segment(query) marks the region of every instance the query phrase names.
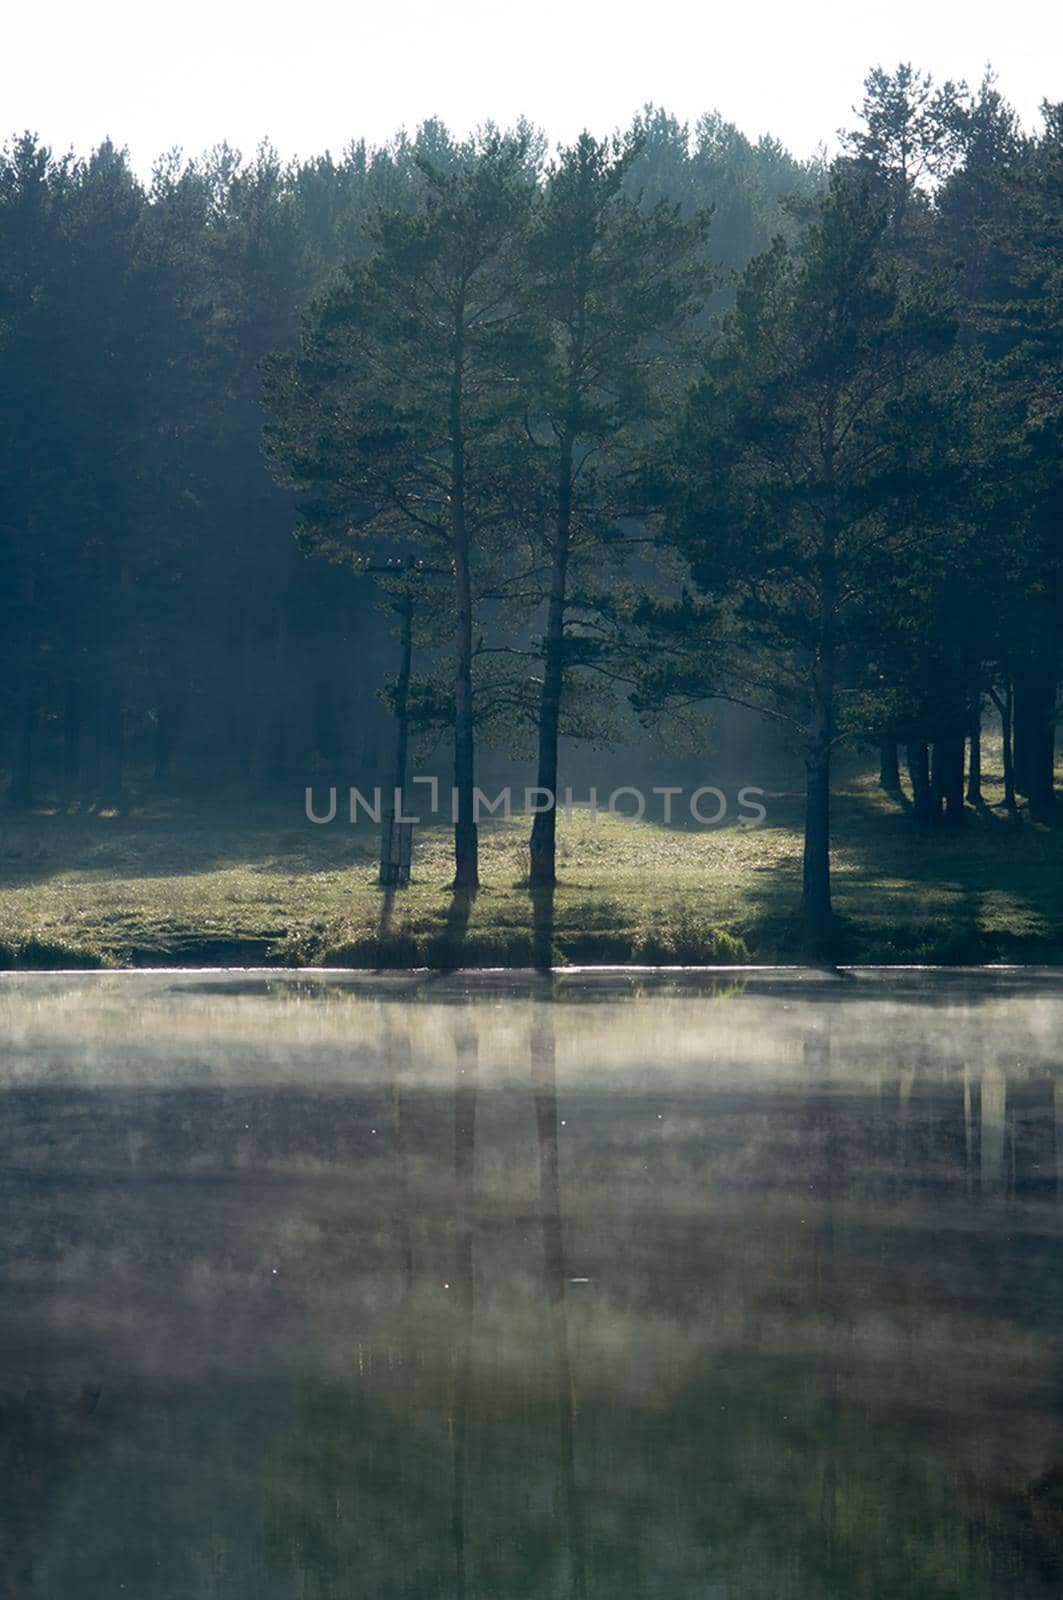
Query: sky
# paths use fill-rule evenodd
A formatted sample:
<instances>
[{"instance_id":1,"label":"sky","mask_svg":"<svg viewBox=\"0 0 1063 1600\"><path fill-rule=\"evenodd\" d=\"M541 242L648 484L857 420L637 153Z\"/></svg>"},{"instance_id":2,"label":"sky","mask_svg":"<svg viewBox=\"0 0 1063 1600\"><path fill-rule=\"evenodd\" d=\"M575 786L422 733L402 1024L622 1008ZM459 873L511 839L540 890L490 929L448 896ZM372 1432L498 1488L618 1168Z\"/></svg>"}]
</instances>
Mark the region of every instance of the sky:
<instances>
[{"instance_id":1,"label":"sky","mask_svg":"<svg viewBox=\"0 0 1063 1600\"><path fill-rule=\"evenodd\" d=\"M838 127L850 126L868 68L907 60L938 77L979 81L988 60L1027 126L1036 126L1041 99L1063 99L1063 6L1040 0L1009 6L978 0L889 0L884 4L831 0L799 5L777 0L735 0L724 6L678 0L537 0L527 7L477 0L330 3L326 0L190 0L166 8L147 0L57 0L45 9L11 7L0 32L0 140L29 128L58 151L86 153L106 136L129 149L134 166L146 176L156 156L177 146L193 155L224 139L249 154L267 136L285 157L340 151L355 137L376 145L434 115L462 134L489 119L506 126L522 114L561 142L587 127L599 134L624 126L649 101L689 121L712 109L750 136L773 133L800 158L834 146Z\"/></svg>"}]
</instances>

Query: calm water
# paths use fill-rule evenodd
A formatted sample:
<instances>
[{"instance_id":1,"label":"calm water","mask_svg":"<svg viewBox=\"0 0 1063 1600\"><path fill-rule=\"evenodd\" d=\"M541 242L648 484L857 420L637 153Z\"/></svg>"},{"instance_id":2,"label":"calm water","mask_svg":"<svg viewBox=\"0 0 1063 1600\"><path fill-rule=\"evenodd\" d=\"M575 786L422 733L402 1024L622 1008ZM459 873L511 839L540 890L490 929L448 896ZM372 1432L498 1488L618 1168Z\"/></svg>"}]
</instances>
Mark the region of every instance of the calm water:
<instances>
[{"instance_id":1,"label":"calm water","mask_svg":"<svg viewBox=\"0 0 1063 1600\"><path fill-rule=\"evenodd\" d=\"M0 1594L24 1600L208 1600L599 1596L617 1600L927 1600L1058 1596L1063 1578L1063 978L965 975L750 980L480 981L138 974L0 978L2 1425Z\"/></svg>"}]
</instances>

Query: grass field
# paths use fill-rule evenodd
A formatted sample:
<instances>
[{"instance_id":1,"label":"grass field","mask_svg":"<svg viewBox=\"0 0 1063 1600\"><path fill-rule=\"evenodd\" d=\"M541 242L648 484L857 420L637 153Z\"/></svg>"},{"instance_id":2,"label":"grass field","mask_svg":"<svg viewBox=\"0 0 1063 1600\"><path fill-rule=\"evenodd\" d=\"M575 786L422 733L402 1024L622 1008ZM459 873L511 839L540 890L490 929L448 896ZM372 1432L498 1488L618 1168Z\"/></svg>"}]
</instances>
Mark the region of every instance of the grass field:
<instances>
[{"instance_id":1,"label":"grass field","mask_svg":"<svg viewBox=\"0 0 1063 1600\"><path fill-rule=\"evenodd\" d=\"M288 808L150 806L123 814L42 812L0 823L0 966L44 966L154 964L525 965L537 962L715 963L797 961L803 956L796 916L801 848L799 797L770 796L767 822L756 828L689 829L576 815L559 821L559 886L552 898L526 890L526 824L520 819L483 824L480 892L472 901L449 892L451 837L445 826L418 830L412 886L386 895L376 884L376 829L341 822L315 828L303 816L300 796ZM1011 817L991 804L957 829L919 830L903 803L881 794L868 776L844 780L835 805L834 877L840 960L899 962L1063 961L1063 833ZM991 772L986 798L996 798Z\"/></svg>"}]
</instances>

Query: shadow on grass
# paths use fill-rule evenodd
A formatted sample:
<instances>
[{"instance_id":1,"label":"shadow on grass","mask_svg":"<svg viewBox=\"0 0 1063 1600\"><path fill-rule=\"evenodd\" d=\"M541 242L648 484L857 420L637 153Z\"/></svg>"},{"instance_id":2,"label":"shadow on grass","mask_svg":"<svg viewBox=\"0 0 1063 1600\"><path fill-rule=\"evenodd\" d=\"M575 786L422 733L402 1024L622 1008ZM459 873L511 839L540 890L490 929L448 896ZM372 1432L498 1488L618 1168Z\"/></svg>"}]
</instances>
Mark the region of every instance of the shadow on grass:
<instances>
[{"instance_id":1,"label":"shadow on grass","mask_svg":"<svg viewBox=\"0 0 1063 1600\"><path fill-rule=\"evenodd\" d=\"M465 891L423 895L407 909L393 890L381 892L378 911L364 905L369 873L358 874L356 914L292 933L276 923L284 908L285 885L269 886L263 927L222 926L197 918L175 939L166 920L135 949L101 932L98 951L37 930L34 939L5 932L0 966L89 966L110 958L164 964L255 964L274 961L368 968L551 967L567 963L722 964L800 960L800 796L773 796L763 837L729 856L728 829L719 830L722 863L735 862L733 878L715 866L713 840L688 858L686 847L657 851L657 842L696 831L647 820L629 840L615 833L604 845L573 842L572 882L513 896L496 881L512 864L504 849L493 855L481 901ZM968 810L962 828L919 827L901 797L889 797L856 773L835 799L836 960L910 962L1059 961L1063 953L1063 831L1029 823L992 806ZM13 888L87 869L96 880L62 886L71 903L91 902L98 882L141 877L164 878L241 866L293 877L356 865L368 869L376 853L373 829L283 827L276 812L260 806L255 812L201 808L183 828L180 814L113 816L55 815L6 820L0 839L0 880Z\"/></svg>"},{"instance_id":2,"label":"shadow on grass","mask_svg":"<svg viewBox=\"0 0 1063 1600\"><path fill-rule=\"evenodd\" d=\"M377 856L378 827L361 816L357 825L348 824L340 810L332 823L316 825L306 820L301 793L289 801L249 803L239 794L207 801L133 795L122 812L111 806L69 805L55 798L30 811L4 813L0 822L0 880L9 887L28 886L68 872L100 872L127 879L191 876L241 868L260 874L296 877L372 866ZM801 804L797 795L770 794L770 827L788 829L800 824ZM701 834L705 828L678 809L671 823L647 817L639 826L673 838Z\"/></svg>"},{"instance_id":3,"label":"shadow on grass","mask_svg":"<svg viewBox=\"0 0 1063 1600\"><path fill-rule=\"evenodd\" d=\"M380 914L375 932L326 944L311 953L314 964L371 969L379 971L427 967L443 972L455 970L469 960L482 962L481 952L475 951L470 958L467 949L468 931L476 896L474 890L453 890L441 925L435 930L394 927L396 908L402 891L391 885L382 891Z\"/></svg>"},{"instance_id":4,"label":"shadow on grass","mask_svg":"<svg viewBox=\"0 0 1063 1600\"><path fill-rule=\"evenodd\" d=\"M101 872L128 879L192 876L238 868L296 877L366 866L375 858L376 837L373 828L337 823L317 828L306 820L299 807L249 807L234 799L233 803L181 810L180 806L73 811L57 808L4 814L0 823L0 880L9 887L29 886L65 872Z\"/></svg>"},{"instance_id":5,"label":"shadow on grass","mask_svg":"<svg viewBox=\"0 0 1063 1600\"><path fill-rule=\"evenodd\" d=\"M443 930L429 941L427 949L428 965L444 971L462 966L466 939L476 897L476 889L453 887Z\"/></svg>"},{"instance_id":6,"label":"shadow on grass","mask_svg":"<svg viewBox=\"0 0 1063 1600\"><path fill-rule=\"evenodd\" d=\"M1063 953L1063 840L1058 832L989 806L967 807L962 826L920 826L895 798L860 789L837 798L835 836L835 896L838 919L838 959L844 961L956 965L992 962L1058 961ZM761 937L778 931L765 927Z\"/></svg>"}]
</instances>

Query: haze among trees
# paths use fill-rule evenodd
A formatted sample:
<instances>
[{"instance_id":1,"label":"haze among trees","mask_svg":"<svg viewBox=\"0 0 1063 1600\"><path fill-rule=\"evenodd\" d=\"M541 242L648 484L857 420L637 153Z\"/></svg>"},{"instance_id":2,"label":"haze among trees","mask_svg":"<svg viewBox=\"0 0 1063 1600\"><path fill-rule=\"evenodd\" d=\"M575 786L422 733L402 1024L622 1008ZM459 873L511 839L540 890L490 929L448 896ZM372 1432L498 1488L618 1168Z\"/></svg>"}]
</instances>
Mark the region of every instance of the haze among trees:
<instances>
[{"instance_id":1,"label":"haze among trees","mask_svg":"<svg viewBox=\"0 0 1063 1600\"><path fill-rule=\"evenodd\" d=\"M1061 106L1046 105L1039 130L1023 130L990 76L974 91L901 68L873 71L837 161L807 166L709 116L689 130L652 107L621 137L583 137L554 154L529 126L456 140L435 122L388 145L286 166L266 147L248 162L223 146L198 161L168 156L145 187L110 144L83 158L55 156L26 134L0 160L0 703L7 804L121 805L131 787L248 792L393 770L384 700L396 707L392 560L405 571L415 668L406 661L399 698L416 732L450 740L458 801L454 883L471 894L480 880L474 799L481 742L528 737L539 790L559 793L565 735L606 737L612 708L635 708L646 723L680 705L732 702L758 711L799 748L807 772L803 915L811 944L830 943L830 765L839 742L876 751L885 787L910 774L912 826L959 825L978 804L982 718L999 715L1010 806L1051 822L1060 629ZM529 822L530 885L557 881L556 811L542 807Z\"/></svg>"}]
</instances>

